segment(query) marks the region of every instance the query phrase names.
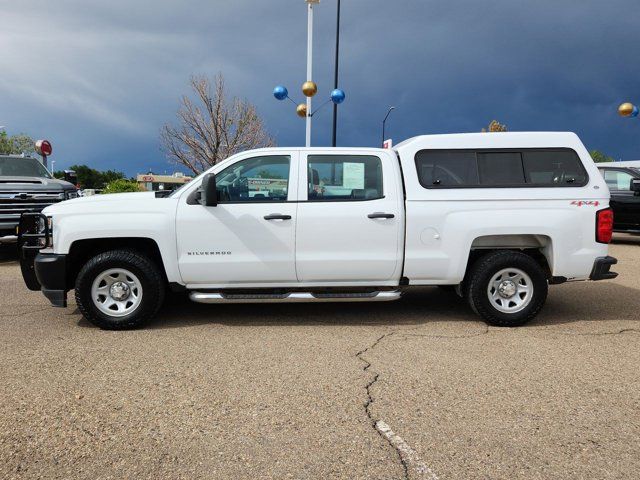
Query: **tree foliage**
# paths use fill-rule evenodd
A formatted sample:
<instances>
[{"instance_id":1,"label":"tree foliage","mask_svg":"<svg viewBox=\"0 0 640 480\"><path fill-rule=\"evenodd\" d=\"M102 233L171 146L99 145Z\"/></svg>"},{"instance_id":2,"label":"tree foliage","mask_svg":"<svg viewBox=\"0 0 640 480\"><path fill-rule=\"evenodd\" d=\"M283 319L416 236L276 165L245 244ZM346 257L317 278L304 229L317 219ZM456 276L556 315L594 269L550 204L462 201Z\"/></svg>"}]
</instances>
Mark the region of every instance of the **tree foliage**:
<instances>
[{"instance_id":1,"label":"tree foliage","mask_svg":"<svg viewBox=\"0 0 640 480\"><path fill-rule=\"evenodd\" d=\"M187 96L182 96L180 108L177 113L178 126L166 125L161 129L161 140L162 148L170 161L186 167L197 174L236 153L249 149L272 146L275 142L267 133L254 105L243 99L234 98L229 101L223 76L219 73L212 82L207 77L195 76L191 78L190 85L195 96L195 101Z\"/></svg>"},{"instance_id":2,"label":"tree foliage","mask_svg":"<svg viewBox=\"0 0 640 480\"><path fill-rule=\"evenodd\" d=\"M107 184L105 188L102 192L104 194L120 193L129 192L139 192L140 190L138 184L134 181L122 178L111 181Z\"/></svg>"},{"instance_id":3,"label":"tree foliage","mask_svg":"<svg viewBox=\"0 0 640 480\"><path fill-rule=\"evenodd\" d=\"M15 155L19 155L23 153L26 155L35 155L35 143L32 138L25 134L20 134L8 136L6 132L2 131L0 134L0 154L9 155L13 154Z\"/></svg>"},{"instance_id":4,"label":"tree foliage","mask_svg":"<svg viewBox=\"0 0 640 480\"><path fill-rule=\"evenodd\" d=\"M492 120L489 124L488 127L482 129L482 132L505 132L508 130L506 124L502 124L496 120Z\"/></svg>"},{"instance_id":5,"label":"tree foliage","mask_svg":"<svg viewBox=\"0 0 640 480\"><path fill-rule=\"evenodd\" d=\"M97 189L101 189L111 182L116 180L125 178L124 173L112 170L102 171L97 170L85 165L72 165L69 169L75 171L78 179L78 183L81 188ZM53 175L57 178L64 178L64 171L56 171Z\"/></svg>"},{"instance_id":6,"label":"tree foliage","mask_svg":"<svg viewBox=\"0 0 640 480\"><path fill-rule=\"evenodd\" d=\"M614 158L598 150L592 150L589 152L592 158L595 163L612 162L616 161L615 160Z\"/></svg>"}]
</instances>

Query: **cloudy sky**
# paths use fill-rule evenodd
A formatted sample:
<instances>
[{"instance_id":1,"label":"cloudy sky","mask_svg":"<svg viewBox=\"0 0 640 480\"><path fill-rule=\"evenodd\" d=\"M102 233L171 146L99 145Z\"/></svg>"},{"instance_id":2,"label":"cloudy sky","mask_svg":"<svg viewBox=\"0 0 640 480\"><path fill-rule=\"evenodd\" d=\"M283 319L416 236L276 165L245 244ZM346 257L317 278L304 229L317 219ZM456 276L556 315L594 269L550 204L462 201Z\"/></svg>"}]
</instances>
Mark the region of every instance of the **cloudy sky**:
<instances>
[{"instance_id":1,"label":"cloudy sky","mask_svg":"<svg viewBox=\"0 0 640 480\"><path fill-rule=\"evenodd\" d=\"M390 104L398 107L388 122L389 134L396 142L416 134L478 131L494 118L508 125L510 130L568 130L577 132L589 149L595 148L621 159L640 159L640 119L621 119L615 114L618 103L627 100L640 103L640 3L636 0L488 0L484 2L453 0L342 0L341 85L348 97L340 109L338 143L343 146L371 146L379 144L381 120ZM159 129L174 119L180 96L186 92L190 75L224 73L231 93L256 103L268 129L282 147L304 144L304 121L295 116L292 103L278 102L270 95L275 84L287 85L293 97L303 97L298 91L306 72L306 10L303 0L19 0L0 0L0 122L10 134L22 132L52 140L57 168L81 162L100 169L120 169L131 175L150 169L156 172L172 171L159 148ZM336 0L322 0L316 10L314 80L319 84L320 96L327 97L332 88ZM327 145L330 141L331 112L328 107L314 119L313 145Z\"/></svg>"}]
</instances>

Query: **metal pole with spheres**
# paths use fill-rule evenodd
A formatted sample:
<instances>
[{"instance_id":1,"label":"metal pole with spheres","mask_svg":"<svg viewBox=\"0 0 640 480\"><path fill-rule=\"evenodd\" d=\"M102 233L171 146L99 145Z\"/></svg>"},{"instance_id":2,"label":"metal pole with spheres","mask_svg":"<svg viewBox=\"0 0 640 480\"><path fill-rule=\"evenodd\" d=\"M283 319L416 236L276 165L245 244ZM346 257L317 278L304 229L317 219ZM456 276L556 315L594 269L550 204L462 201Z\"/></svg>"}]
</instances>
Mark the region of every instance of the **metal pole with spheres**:
<instances>
[{"instance_id":1,"label":"metal pole with spheres","mask_svg":"<svg viewBox=\"0 0 640 480\"><path fill-rule=\"evenodd\" d=\"M621 104L618 108L618 112L620 116L624 117L629 118L637 117L639 113L639 110L637 106L628 102L626 102Z\"/></svg>"},{"instance_id":2,"label":"metal pole with spheres","mask_svg":"<svg viewBox=\"0 0 640 480\"><path fill-rule=\"evenodd\" d=\"M330 93L330 98L321 105L316 110L312 110L312 97L316 95L318 91L318 87L312 79L312 58L313 36L313 5L318 4L321 0L305 0L308 6L308 31L307 54L307 79L302 86L302 92L306 98L306 103L297 103L289 97L288 90L285 86L279 85L274 88L273 93L274 97L279 101L283 101L287 99L296 104L296 112L298 116L306 119L306 128L305 143L306 147L311 147L311 122L313 115L319 111L322 107L332 101L335 105L339 105L345 100L346 96L343 90L336 88Z\"/></svg>"}]
</instances>

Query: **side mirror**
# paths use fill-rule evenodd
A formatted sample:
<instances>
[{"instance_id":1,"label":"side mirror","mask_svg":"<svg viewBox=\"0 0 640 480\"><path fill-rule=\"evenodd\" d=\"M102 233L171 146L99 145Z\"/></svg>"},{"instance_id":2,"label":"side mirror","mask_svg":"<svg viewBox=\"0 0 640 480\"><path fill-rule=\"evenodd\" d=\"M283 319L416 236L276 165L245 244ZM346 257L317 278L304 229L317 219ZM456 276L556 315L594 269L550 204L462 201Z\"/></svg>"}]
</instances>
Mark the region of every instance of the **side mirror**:
<instances>
[{"instance_id":1,"label":"side mirror","mask_svg":"<svg viewBox=\"0 0 640 480\"><path fill-rule=\"evenodd\" d=\"M630 182L630 190L636 195L640 195L640 178L632 178Z\"/></svg>"},{"instance_id":2,"label":"side mirror","mask_svg":"<svg viewBox=\"0 0 640 480\"><path fill-rule=\"evenodd\" d=\"M218 202L217 196L217 192L216 179L215 174L210 173L205 175L202 182L201 191L201 204L205 206L217 206Z\"/></svg>"},{"instance_id":3,"label":"side mirror","mask_svg":"<svg viewBox=\"0 0 640 480\"><path fill-rule=\"evenodd\" d=\"M77 183L77 175L75 171L71 170L65 170L64 173L64 180L74 185L78 184Z\"/></svg>"}]
</instances>

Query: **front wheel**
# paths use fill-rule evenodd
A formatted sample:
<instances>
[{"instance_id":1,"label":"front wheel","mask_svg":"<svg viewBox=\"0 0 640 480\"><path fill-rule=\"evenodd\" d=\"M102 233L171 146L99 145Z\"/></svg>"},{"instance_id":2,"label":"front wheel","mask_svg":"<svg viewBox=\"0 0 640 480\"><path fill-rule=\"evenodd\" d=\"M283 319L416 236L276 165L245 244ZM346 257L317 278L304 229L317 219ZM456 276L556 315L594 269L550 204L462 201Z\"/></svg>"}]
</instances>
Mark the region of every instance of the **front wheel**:
<instances>
[{"instance_id":1,"label":"front wheel","mask_svg":"<svg viewBox=\"0 0 640 480\"><path fill-rule=\"evenodd\" d=\"M477 261L472 267L468 275L466 289L467 298L473 310L478 314L488 323L495 326L511 327L523 325L535 317L543 306L546 300L548 289L546 274L542 267L531 257L523 253L514 251L497 251L488 254Z\"/></svg>"},{"instance_id":2,"label":"front wheel","mask_svg":"<svg viewBox=\"0 0 640 480\"><path fill-rule=\"evenodd\" d=\"M75 287L75 296L78 307L85 318L94 325L107 330L118 330L135 328L141 326L156 314L163 302L165 289L163 276L155 263L143 255L131 250L116 250L101 253L90 259L83 267L77 277Z\"/></svg>"}]
</instances>

